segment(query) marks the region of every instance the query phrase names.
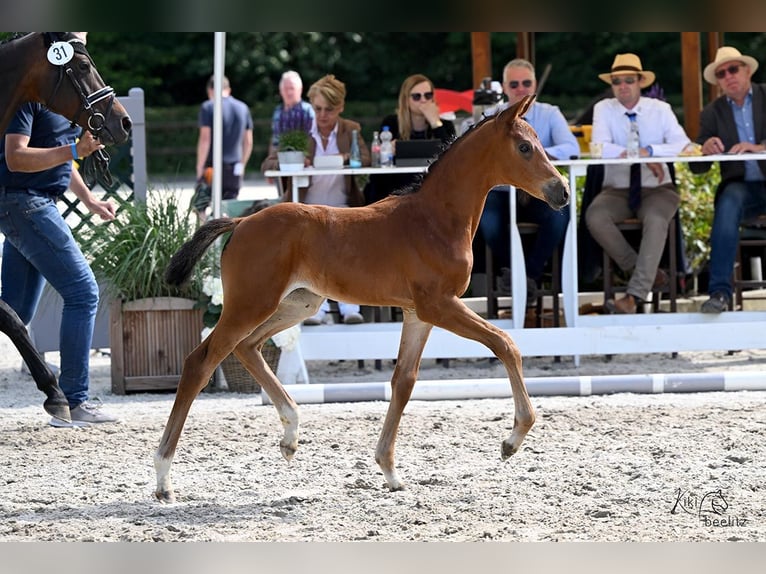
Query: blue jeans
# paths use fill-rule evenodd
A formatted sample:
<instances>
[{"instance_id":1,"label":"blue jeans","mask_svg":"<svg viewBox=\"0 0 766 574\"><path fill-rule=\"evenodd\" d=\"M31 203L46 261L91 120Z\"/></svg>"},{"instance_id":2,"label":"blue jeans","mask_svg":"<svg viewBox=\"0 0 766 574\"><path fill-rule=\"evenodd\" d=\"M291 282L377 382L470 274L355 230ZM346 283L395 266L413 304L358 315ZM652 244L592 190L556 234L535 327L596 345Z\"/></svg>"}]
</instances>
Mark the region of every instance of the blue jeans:
<instances>
[{"instance_id":1,"label":"blue jeans","mask_svg":"<svg viewBox=\"0 0 766 574\"><path fill-rule=\"evenodd\" d=\"M30 191L0 191L0 230L5 236L0 277L2 284L1 298L14 309L25 324L30 322L36 310L46 279L63 298L63 308L60 338L61 371L59 385L73 408L88 399L89 379L89 356L99 297L96 280L70 229L59 212L55 202L50 196Z\"/></svg>"},{"instance_id":2,"label":"blue jeans","mask_svg":"<svg viewBox=\"0 0 766 574\"><path fill-rule=\"evenodd\" d=\"M558 212L539 199L529 196L523 201L517 201L517 220L523 222L531 222L539 225L539 230L535 237L535 241L530 251L525 256L526 275L539 283L542 278L545 266L556 248L564 239L570 216L568 207ZM510 267L510 244L509 229L510 219L508 190L501 188L492 188L488 194L479 225L479 230L485 242L492 250L494 258L501 263L501 267Z\"/></svg>"},{"instance_id":3,"label":"blue jeans","mask_svg":"<svg viewBox=\"0 0 766 574\"><path fill-rule=\"evenodd\" d=\"M724 186L716 198L711 236L710 275L708 292L712 294L718 292L725 294L731 300L733 291L732 277L739 238L739 227L743 220L750 219L766 212L766 182L757 182L731 181Z\"/></svg>"}]
</instances>

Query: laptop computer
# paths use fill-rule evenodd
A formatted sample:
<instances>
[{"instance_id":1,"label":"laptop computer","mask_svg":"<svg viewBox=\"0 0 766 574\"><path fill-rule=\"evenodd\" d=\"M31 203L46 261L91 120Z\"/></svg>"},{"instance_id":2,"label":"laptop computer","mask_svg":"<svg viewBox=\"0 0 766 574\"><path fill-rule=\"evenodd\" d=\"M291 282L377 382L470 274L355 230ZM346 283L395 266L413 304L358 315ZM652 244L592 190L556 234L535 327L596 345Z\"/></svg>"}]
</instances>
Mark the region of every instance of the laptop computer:
<instances>
[{"instance_id":1,"label":"laptop computer","mask_svg":"<svg viewBox=\"0 0 766 574\"><path fill-rule=\"evenodd\" d=\"M415 139L413 140L400 140L396 142L394 162L396 167L417 167L429 165L437 155L441 152L443 144L440 139Z\"/></svg>"}]
</instances>

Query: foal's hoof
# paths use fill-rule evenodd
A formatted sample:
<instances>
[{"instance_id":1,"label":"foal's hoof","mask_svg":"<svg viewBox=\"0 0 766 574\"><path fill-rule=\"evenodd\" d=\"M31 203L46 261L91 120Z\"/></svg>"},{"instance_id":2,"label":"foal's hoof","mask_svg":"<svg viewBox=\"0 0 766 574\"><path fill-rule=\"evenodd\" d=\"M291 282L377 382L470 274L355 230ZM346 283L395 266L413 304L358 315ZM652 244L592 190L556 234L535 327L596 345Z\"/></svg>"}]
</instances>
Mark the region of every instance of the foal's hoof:
<instances>
[{"instance_id":1,"label":"foal's hoof","mask_svg":"<svg viewBox=\"0 0 766 574\"><path fill-rule=\"evenodd\" d=\"M71 415L68 401L64 398L63 402L59 399L49 398L44 401L43 407L46 412L53 417L67 423L71 423Z\"/></svg>"},{"instance_id":2,"label":"foal's hoof","mask_svg":"<svg viewBox=\"0 0 766 574\"><path fill-rule=\"evenodd\" d=\"M160 503L167 504L172 504L176 502L174 493L172 491L168 491L156 490L155 492L155 496Z\"/></svg>"},{"instance_id":3,"label":"foal's hoof","mask_svg":"<svg viewBox=\"0 0 766 574\"><path fill-rule=\"evenodd\" d=\"M291 443L289 444L280 443L280 448L282 456L288 461L291 461L297 449L297 445Z\"/></svg>"},{"instance_id":4,"label":"foal's hoof","mask_svg":"<svg viewBox=\"0 0 766 574\"><path fill-rule=\"evenodd\" d=\"M502 460L506 460L513 455L518 451L518 447L513 445L511 442L506 440L502 442L501 452Z\"/></svg>"}]
</instances>

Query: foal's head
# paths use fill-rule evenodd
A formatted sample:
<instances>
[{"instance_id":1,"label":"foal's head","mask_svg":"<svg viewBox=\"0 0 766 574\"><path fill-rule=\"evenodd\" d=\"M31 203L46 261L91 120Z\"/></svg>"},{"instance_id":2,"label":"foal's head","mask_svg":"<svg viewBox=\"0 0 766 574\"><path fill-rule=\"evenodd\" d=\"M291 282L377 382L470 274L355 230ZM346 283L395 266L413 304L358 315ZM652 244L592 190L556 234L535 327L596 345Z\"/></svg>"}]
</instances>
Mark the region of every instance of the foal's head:
<instances>
[{"instance_id":1,"label":"foal's head","mask_svg":"<svg viewBox=\"0 0 766 574\"><path fill-rule=\"evenodd\" d=\"M523 117L535 99L535 95L529 95L499 114L488 119L486 127L493 130L497 140L496 144L498 161L493 163L499 183L511 184L546 202L554 209L560 209L569 203L569 189L566 181L551 163L536 133Z\"/></svg>"}]
</instances>

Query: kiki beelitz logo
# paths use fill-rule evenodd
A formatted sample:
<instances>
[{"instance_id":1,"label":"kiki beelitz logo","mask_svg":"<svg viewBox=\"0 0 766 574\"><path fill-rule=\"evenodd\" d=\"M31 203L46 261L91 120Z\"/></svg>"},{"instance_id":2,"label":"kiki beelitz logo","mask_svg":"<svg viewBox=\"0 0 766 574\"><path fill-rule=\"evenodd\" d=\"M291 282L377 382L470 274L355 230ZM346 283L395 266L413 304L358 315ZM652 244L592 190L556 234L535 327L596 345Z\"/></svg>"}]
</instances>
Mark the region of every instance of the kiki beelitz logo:
<instances>
[{"instance_id":1,"label":"kiki beelitz logo","mask_svg":"<svg viewBox=\"0 0 766 574\"><path fill-rule=\"evenodd\" d=\"M748 519L730 514L729 504L721 489L707 492L703 495L679 488L675 491L675 500L670 514L683 513L696 516L704 526L721 527L744 527Z\"/></svg>"}]
</instances>

